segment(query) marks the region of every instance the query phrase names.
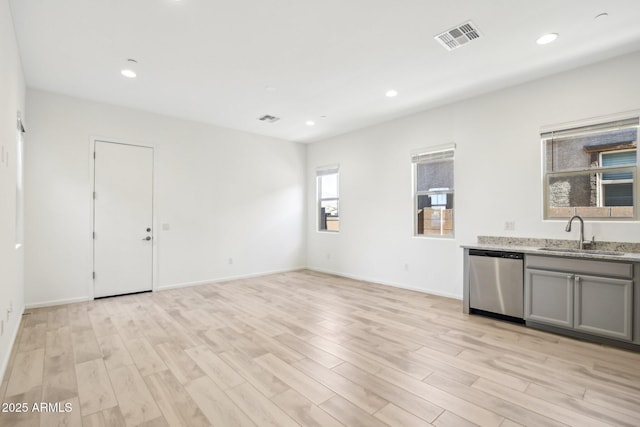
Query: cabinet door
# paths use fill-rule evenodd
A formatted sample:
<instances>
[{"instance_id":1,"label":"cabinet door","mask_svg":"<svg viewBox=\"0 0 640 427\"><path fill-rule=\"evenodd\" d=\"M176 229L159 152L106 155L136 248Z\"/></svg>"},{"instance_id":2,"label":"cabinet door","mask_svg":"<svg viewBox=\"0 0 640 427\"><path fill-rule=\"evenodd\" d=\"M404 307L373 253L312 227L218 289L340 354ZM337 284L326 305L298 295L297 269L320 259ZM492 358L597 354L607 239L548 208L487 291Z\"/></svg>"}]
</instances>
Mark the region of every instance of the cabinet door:
<instances>
[{"instance_id":1,"label":"cabinet door","mask_svg":"<svg viewBox=\"0 0 640 427\"><path fill-rule=\"evenodd\" d=\"M568 273L556 272L533 269L526 269L525 290L525 320L529 320L550 325L573 328L573 312L574 296L573 275Z\"/></svg>"},{"instance_id":2,"label":"cabinet door","mask_svg":"<svg viewBox=\"0 0 640 427\"><path fill-rule=\"evenodd\" d=\"M630 341L632 337L632 290L633 282L629 280L606 278L582 275L575 275L574 329L597 335Z\"/></svg>"}]
</instances>

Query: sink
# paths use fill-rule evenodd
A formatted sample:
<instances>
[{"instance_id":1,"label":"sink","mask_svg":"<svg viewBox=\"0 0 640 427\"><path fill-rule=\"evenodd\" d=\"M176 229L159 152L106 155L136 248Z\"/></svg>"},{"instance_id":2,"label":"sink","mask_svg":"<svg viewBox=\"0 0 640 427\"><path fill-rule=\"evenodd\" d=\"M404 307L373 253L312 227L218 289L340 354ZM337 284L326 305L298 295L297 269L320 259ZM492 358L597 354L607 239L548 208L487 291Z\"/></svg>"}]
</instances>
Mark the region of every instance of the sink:
<instances>
[{"instance_id":1,"label":"sink","mask_svg":"<svg viewBox=\"0 0 640 427\"><path fill-rule=\"evenodd\" d=\"M619 256L623 256L625 252L619 252L599 250L585 249L556 248L554 247L543 247L538 249L542 251L557 252L567 253L586 254L602 255Z\"/></svg>"}]
</instances>

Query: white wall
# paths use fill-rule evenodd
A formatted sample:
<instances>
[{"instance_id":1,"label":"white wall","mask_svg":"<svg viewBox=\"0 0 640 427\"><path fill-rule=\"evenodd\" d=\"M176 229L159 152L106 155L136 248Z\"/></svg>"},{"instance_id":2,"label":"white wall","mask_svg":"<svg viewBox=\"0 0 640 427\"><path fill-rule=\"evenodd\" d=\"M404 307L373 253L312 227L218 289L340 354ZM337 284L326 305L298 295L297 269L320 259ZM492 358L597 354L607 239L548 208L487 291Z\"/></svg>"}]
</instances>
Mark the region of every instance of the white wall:
<instances>
[{"instance_id":1,"label":"white wall","mask_svg":"<svg viewBox=\"0 0 640 427\"><path fill-rule=\"evenodd\" d=\"M305 217L304 213L306 157L304 145L162 116L29 89L27 95L30 118L29 139L26 154L26 227L25 282L27 307L91 298L91 211L90 141L92 136L112 140L155 147L155 186L157 224L170 224L170 231L163 231L156 226L157 264L157 286L163 287L300 268L306 265Z\"/></svg>"},{"instance_id":2,"label":"white wall","mask_svg":"<svg viewBox=\"0 0 640 427\"><path fill-rule=\"evenodd\" d=\"M2 381L12 345L16 335L24 306L23 265L23 247L16 248L16 127L17 111L21 111L24 119L25 84L8 2L0 1L0 152L4 153L4 157L0 163L0 321L4 322L3 332L0 336L0 382ZM7 310L11 304L14 308L7 318Z\"/></svg>"},{"instance_id":3,"label":"white wall","mask_svg":"<svg viewBox=\"0 0 640 427\"><path fill-rule=\"evenodd\" d=\"M541 126L640 109L640 53L636 53L403 118L310 145L307 152L308 266L314 269L462 298L462 244L475 242L478 235L497 235L527 237L577 238L576 233L564 233L564 221L543 221L539 130ZM412 237L413 217L410 152L416 149L452 142L456 144L455 177L455 204L456 238L451 240ZM339 234L316 233L315 167L340 163L341 229ZM585 228L585 234L598 240L640 242L640 223L589 222ZM504 231L504 221L516 221L515 231Z\"/></svg>"}]
</instances>

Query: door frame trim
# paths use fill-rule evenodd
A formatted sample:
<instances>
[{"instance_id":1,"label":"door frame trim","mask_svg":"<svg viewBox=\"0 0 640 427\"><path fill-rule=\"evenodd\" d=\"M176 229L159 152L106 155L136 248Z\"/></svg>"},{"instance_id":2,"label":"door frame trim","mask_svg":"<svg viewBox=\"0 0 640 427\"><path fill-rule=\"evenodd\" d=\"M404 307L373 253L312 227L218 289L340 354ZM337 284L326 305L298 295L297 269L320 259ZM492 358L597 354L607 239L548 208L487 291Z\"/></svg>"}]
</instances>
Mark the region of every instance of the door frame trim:
<instances>
[{"instance_id":1,"label":"door frame trim","mask_svg":"<svg viewBox=\"0 0 640 427\"><path fill-rule=\"evenodd\" d=\"M89 165L89 220L90 228L87 233L88 241L89 254L87 274L88 279L87 284L87 295L90 300L95 300L95 282L93 276L95 265L95 258L93 233L95 229L94 218L94 203L93 194L95 190L95 162L94 155L96 142L103 142L124 145L152 148L152 226L154 230L152 244L152 293L158 289L158 269L157 254L159 230L157 215L157 168L158 146L154 143L132 141L109 137L90 136L89 141L88 153Z\"/></svg>"}]
</instances>

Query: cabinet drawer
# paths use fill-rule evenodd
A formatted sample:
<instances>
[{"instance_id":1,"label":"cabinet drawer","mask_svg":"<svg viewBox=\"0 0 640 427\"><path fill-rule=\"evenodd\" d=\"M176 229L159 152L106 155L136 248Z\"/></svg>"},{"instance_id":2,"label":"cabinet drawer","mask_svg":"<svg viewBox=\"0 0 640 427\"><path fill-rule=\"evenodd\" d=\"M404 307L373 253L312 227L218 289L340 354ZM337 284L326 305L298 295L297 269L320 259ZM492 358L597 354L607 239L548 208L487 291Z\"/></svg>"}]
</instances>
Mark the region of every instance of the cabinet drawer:
<instances>
[{"instance_id":1,"label":"cabinet drawer","mask_svg":"<svg viewBox=\"0 0 640 427\"><path fill-rule=\"evenodd\" d=\"M630 279L633 277L633 264L624 262L604 261L589 259L583 259L564 257L555 257L532 255L526 255L526 264L527 268L539 269L557 271L569 271L576 274L583 274Z\"/></svg>"}]
</instances>

